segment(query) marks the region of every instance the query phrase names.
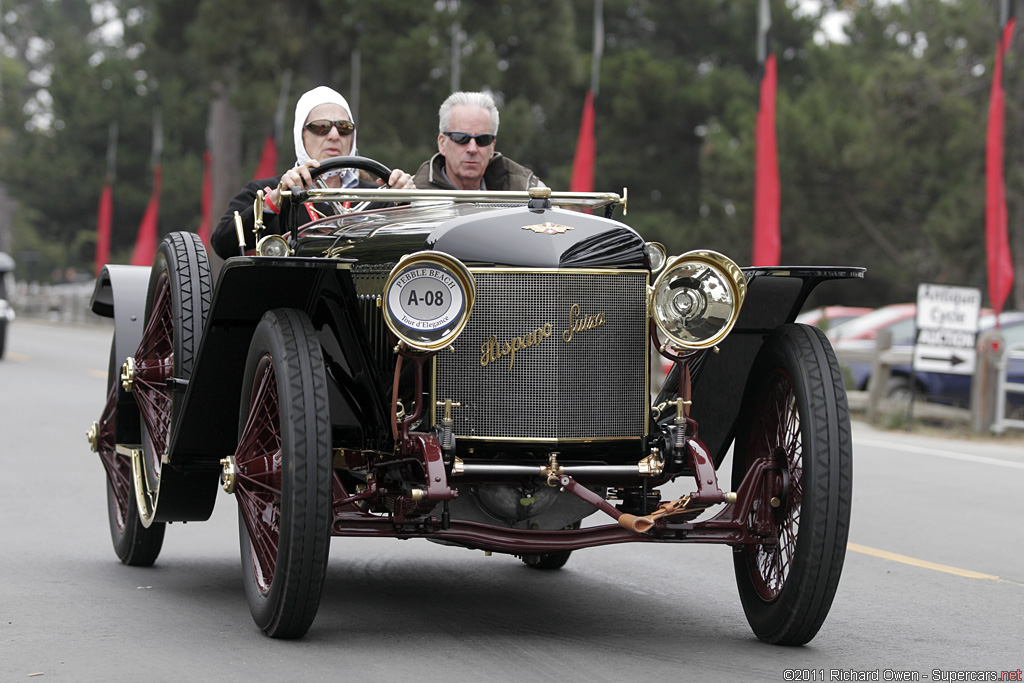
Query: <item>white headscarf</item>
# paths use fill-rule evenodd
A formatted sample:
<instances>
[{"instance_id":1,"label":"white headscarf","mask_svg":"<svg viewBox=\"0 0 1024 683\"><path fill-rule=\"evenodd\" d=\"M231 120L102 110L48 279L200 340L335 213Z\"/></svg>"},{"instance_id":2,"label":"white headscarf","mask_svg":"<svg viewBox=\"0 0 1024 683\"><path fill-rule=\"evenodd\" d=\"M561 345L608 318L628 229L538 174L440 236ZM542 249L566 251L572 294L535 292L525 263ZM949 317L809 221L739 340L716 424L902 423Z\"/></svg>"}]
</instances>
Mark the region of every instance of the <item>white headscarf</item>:
<instances>
[{"instance_id":1,"label":"white headscarf","mask_svg":"<svg viewBox=\"0 0 1024 683\"><path fill-rule=\"evenodd\" d=\"M351 118L351 109L344 97L334 90L325 86L319 86L301 95L296 105L294 124L294 138L296 157L296 166L301 165L310 159L304 145L302 133L307 118L312 109L322 104L330 103L342 106ZM358 174L353 168L325 174L320 177L327 177L342 173L342 187L354 187L358 182ZM356 132L352 131L352 147L349 155L358 155L356 144Z\"/></svg>"}]
</instances>

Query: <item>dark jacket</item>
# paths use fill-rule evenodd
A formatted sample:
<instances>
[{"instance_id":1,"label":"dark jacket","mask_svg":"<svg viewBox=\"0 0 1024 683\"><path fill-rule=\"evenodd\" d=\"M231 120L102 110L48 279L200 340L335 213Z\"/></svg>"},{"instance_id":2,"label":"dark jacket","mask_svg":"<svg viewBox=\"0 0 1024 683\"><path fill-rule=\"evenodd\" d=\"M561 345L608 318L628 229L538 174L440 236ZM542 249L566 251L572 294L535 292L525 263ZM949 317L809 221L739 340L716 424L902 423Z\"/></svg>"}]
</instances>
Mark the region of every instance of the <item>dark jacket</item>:
<instances>
[{"instance_id":1,"label":"dark jacket","mask_svg":"<svg viewBox=\"0 0 1024 683\"><path fill-rule=\"evenodd\" d=\"M277 187L283 175L249 182L231 201L211 236L211 244L215 252L224 259L239 255L239 249L234 220L235 211L239 212L244 229L247 249L255 248L253 227L254 223L254 202L259 190L268 188L272 189ZM262 234L283 234L284 229L279 215L264 210L263 219L265 229ZM360 180L357 188L377 188L376 184ZM317 204L316 208L329 215L333 211L325 206ZM371 204L369 208L376 208L387 204ZM281 208L282 213L287 210L287 201Z\"/></svg>"},{"instance_id":2,"label":"dark jacket","mask_svg":"<svg viewBox=\"0 0 1024 683\"><path fill-rule=\"evenodd\" d=\"M496 152L489 163L484 175L484 182L487 189L501 191L508 190L523 191L543 184L531 170ZM422 164L414 177L414 183L418 189L433 189L452 190L457 188L444 176L445 158L438 152L430 159Z\"/></svg>"}]
</instances>

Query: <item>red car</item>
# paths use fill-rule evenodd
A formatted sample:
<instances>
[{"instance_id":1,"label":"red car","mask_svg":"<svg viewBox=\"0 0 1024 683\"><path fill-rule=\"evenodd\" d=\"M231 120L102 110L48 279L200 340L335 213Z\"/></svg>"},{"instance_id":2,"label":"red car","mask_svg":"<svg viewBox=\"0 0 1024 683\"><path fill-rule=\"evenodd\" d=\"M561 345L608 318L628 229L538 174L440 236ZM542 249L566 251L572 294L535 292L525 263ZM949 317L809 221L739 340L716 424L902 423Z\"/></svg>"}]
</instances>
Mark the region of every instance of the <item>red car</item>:
<instances>
[{"instance_id":1,"label":"red car","mask_svg":"<svg viewBox=\"0 0 1024 683\"><path fill-rule=\"evenodd\" d=\"M875 309L867 307L836 305L819 307L802 313L796 318L796 322L811 325L818 327L827 333L831 329L850 320L871 312Z\"/></svg>"},{"instance_id":2,"label":"red car","mask_svg":"<svg viewBox=\"0 0 1024 683\"><path fill-rule=\"evenodd\" d=\"M893 336L893 345L914 344L916 307L915 303L903 303L885 306L831 328L825 332L836 348L873 346L879 330L884 329L891 329Z\"/></svg>"}]
</instances>

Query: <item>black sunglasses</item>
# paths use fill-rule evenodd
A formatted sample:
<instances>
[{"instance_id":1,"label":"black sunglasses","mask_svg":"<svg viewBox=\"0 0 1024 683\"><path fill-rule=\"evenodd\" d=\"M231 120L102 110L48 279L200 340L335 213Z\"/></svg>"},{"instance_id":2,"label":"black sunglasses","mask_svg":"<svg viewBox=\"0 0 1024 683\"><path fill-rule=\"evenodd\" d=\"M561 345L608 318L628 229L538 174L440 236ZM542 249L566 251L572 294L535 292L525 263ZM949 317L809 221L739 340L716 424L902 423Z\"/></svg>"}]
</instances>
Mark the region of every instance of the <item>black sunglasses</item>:
<instances>
[{"instance_id":1,"label":"black sunglasses","mask_svg":"<svg viewBox=\"0 0 1024 683\"><path fill-rule=\"evenodd\" d=\"M467 133L461 132L446 131L443 134L449 137L455 143L459 145L464 145L468 144L470 140L475 140L478 146L485 147L491 145L496 139L496 135L492 134L485 134L471 135Z\"/></svg>"},{"instance_id":2,"label":"black sunglasses","mask_svg":"<svg viewBox=\"0 0 1024 683\"><path fill-rule=\"evenodd\" d=\"M337 120L319 119L307 123L304 128L315 135L320 136L324 136L328 134L332 127L336 127L340 135L345 136L351 135L355 129L355 124L347 120Z\"/></svg>"}]
</instances>

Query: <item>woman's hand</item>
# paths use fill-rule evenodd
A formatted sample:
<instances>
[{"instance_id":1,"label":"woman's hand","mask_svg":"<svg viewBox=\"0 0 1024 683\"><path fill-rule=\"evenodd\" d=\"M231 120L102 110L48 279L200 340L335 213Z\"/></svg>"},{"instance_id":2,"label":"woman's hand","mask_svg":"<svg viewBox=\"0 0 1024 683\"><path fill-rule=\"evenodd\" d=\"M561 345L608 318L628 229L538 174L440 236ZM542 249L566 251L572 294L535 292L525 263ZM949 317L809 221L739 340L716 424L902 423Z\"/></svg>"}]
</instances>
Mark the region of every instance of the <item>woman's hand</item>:
<instances>
[{"instance_id":1,"label":"woman's hand","mask_svg":"<svg viewBox=\"0 0 1024 683\"><path fill-rule=\"evenodd\" d=\"M269 197L271 203L275 206L281 207L281 191L290 189L297 186L306 189L313 187L312 178L310 172L310 168L315 168L320 166L320 161L313 159L309 159L302 165L292 167L282 175L278 187L273 189Z\"/></svg>"},{"instance_id":2,"label":"woman's hand","mask_svg":"<svg viewBox=\"0 0 1024 683\"><path fill-rule=\"evenodd\" d=\"M399 169L393 169L386 186L392 189L416 189L411 175ZM380 185L384 185L383 180L380 179L376 182Z\"/></svg>"}]
</instances>

